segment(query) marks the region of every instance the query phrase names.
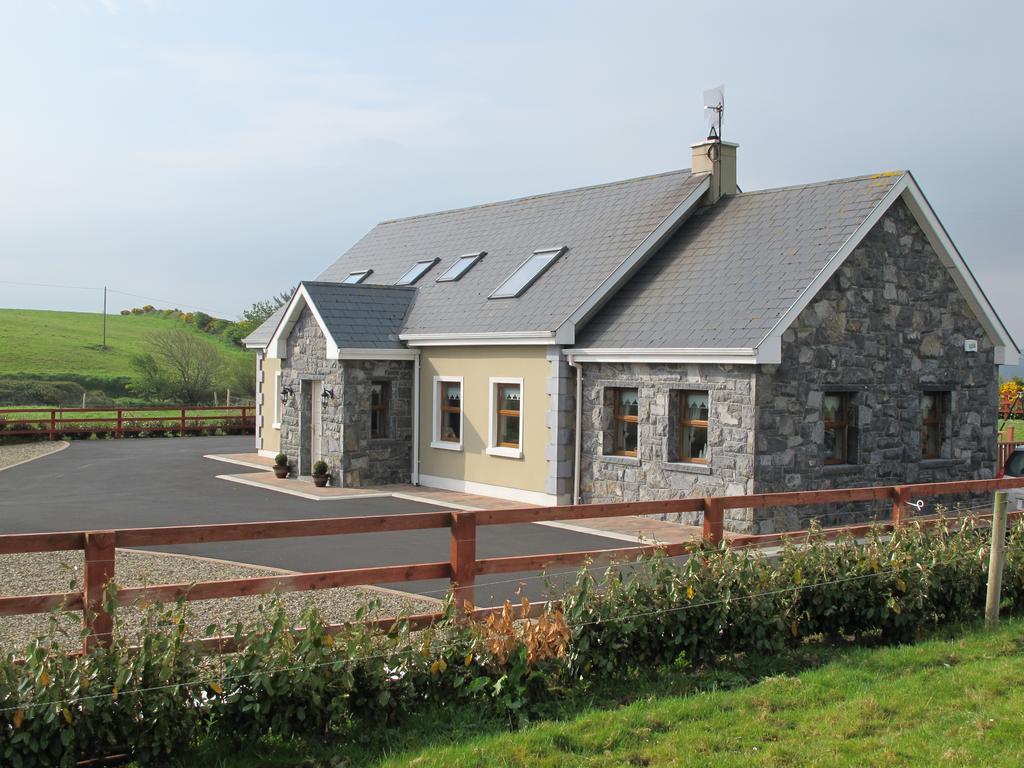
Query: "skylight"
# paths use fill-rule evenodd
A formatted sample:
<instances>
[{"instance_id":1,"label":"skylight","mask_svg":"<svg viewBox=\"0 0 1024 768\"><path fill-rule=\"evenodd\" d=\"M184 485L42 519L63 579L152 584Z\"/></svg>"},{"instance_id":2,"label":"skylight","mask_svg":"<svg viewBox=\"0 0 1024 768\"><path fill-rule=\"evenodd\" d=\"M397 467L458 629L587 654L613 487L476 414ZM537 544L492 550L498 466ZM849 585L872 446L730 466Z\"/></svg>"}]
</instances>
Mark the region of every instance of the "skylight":
<instances>
[{"instance_id":1,"label":"skylight","mask_svg":"<svg viewBox=\"0 0 1024 768\"><path fill-rule=\"evenodd\" d=\"M536 251L521 265L491 294L489 298L511 298L518 297L528 289L566 250L565 246L555 249L545 249Z\"/></svg>"},{"instance_id":2,"label":"skylight","mask_svg":"<svg viewBox=\"0 0 1024 768\"><path fill-rule=\"evenodd\" d=\"M344 284L358 284L362 282L372 273L373 269L367 269L365 270L355 271L351 273L341 281Z\"/></svg>"},{"instance_id":3,"label":"skylight","mask_svg":"<svg viewBox=\"0 0 1024 768\"><path fill-rule=\"evenodd\" d=\"M485 255L485 251L468 254L459 257L457 261L440 275L437 279L437 282L457 281Z\"/></svg>"},{"instance_id":4,"label":"skylight","mask_svg":"<svg viewBox=\"0 0 1024 768\"><path fill-rule=\"evenodd\" d=\"M435 258L416 262L395 284L398 285L413 285L440 259Z\"/></svg>"}]
</instances>

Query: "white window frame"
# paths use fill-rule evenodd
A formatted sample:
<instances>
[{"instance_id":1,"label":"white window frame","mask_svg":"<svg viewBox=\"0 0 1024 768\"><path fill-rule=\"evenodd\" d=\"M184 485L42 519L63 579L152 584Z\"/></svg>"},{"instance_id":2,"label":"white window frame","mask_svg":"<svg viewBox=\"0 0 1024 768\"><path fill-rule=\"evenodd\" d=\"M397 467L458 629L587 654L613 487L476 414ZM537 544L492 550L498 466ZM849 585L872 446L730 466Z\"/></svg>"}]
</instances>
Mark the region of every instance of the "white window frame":
<instances>
[{"instance_id":1,"label":"white window frame","mask_svg":"<svg viewBox=\"0 0 1024 768\"><path fill-rule=\"evenodd\" d=\"M374 271L371 269L363 269L361 270L356 270L349 273L346 277L341 280L342 284L355 285L360 284L366 280ZM350 279L357 276L359 278L355 280Z\"/></svg>"},{"instance_id":2,"label":"white window frame","mask_svg":"<svg viewBox=\"0 0 1024 768\"><path fill-rule=\"evenodd\" d=\"M524 443L525 397L524 379L512 377L490 377L489 382L489 420L488 443L486 450L487 455L519 459L523 457ZM519 437L519 448L512 448L497 445L498 423L496 403L498 384L514 384L519 386L520 396Z\"/></svg>"},{"instance_id":3,"label":"white window frame","mask_svg":"<svg viewBox=\"0 0 1024 768\"><path fill-rule=\"evenodd\" d=\"M465 419L465 392L464 376L433 376L433 426L431 447L444 450L462 451L465 437L464 425ZM441 387L442 383L458 383L460 387L460 426L458 443L442 440L440 436L441 422Z\"/></svg>"},{"instance_id":4,"label":"white window frame","mask_svg":"<svg viewBox=\"0 0 1024 768\"><path fill-rule=\"evenodd\" d=\"M282 371L275 371L274 380L274 390L273 394L274 400L274 407L272 428L277 429L281 429L281 415L282 405L280 397L281 389L281 383Z\"/></svg>"}]
</instances>

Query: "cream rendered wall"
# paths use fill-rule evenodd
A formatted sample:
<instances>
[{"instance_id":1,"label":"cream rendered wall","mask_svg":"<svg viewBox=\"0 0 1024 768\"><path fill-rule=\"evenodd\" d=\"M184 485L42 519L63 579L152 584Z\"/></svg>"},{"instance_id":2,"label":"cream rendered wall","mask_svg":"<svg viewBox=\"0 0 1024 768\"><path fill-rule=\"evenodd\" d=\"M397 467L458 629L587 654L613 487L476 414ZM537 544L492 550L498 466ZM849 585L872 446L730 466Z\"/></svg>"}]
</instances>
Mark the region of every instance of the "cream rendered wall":
<instances>
[{"instance_id":1,"label":"cream rendered wall","mask_svg":"<svg viewBox=\"0 0 1024 768\"><path fill-rule=\"evenodd\" d=\"M279 403L279 393L277 389L277 378L276 373L281 370L281 360L276 358L269 358L265 357L262 364L263 370L263 380L262 384L263 400L261 405L259 417L261 421L261 450L275 454L280 451L280 428L273 425L275 410Z\"/></svg>"},{"instance_id":2,"label":"cream rendered wall","mask_svg":"<svg viewBox=\"0 0 1024 768\"><path fill-rule=\"evenodd\" d=\"M548 466L544 451L550 439L545 419L550 407L547 389L552 364L546 357L546 346L533 346L445 347L422 347L420 361L420 418L419 441L420 473L423 484L430 485L428 476L544 494ZM521 436L522 458L487 455L491 403L490 382L491 377L521 378L523 382ZM463 446L461 452L432 447L435 408L434 376L462 376Z\"/></svg>"}]
</instances>

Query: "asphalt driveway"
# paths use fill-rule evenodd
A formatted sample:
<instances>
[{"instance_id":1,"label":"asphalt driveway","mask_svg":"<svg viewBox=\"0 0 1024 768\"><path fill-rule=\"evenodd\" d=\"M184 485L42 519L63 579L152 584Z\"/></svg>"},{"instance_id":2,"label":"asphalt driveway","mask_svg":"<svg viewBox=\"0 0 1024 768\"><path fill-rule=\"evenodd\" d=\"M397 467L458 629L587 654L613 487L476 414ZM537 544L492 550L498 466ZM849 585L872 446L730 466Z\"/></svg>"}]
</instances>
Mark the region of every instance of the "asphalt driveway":
<instances>
[{"instance_id":1,"label":"asphalt driveway","mask_svg":"<svg viewBox=\"0 0 1024 768\"><path fill-rule=\"evenodd\" d=\"M61 452L0 472L0 533L15 533L260 521L438 511L438 506L388 498L317 502L216 479L215 475L252 471L203 458L208 453L237 453L252 450L251 436L75 441ZM298 571L310 571L448 560L449 532L435 530L173 546L159 549ZM482 527L477 538L479 557L505 556L626 546L606 538L532 524ZM525 593L535 600L544 596L544 580L536 574L508 574L478 579L477 603L496 604L514 595L520 580L525 580ZM445 581L389 585L401 589L442 598L448 587Z\"/></svg>"}]
</instances>

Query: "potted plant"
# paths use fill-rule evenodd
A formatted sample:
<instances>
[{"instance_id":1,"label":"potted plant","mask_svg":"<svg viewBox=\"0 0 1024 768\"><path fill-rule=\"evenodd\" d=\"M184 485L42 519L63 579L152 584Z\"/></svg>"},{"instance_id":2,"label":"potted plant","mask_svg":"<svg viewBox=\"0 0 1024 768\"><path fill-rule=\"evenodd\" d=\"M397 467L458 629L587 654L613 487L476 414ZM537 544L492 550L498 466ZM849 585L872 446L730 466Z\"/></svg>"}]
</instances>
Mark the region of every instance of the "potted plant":
<instances>
[{"instance_id":1,"label":"potted plant","mask_svg":"<svg viewBox=\"0 0 1024 768\"><path fill-rule=\"evenodd\" d=\"M275 458L273 469L275 476L279 479L283 479L287 477L289 473L288 458L286 454L279 452Z\"/></svg>"},{"instance_id":2,"label":"potted plant","mask_svg":"<svg viewBox=\"0 0 1024 768\"><path fill-rule=\"evenodd\" d=\"M323 460L319 460L312 465L312 478L316 487L325 487L329 481L328 466Z\"/></svg>"}]
</instances>

